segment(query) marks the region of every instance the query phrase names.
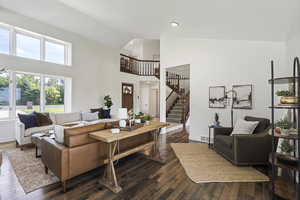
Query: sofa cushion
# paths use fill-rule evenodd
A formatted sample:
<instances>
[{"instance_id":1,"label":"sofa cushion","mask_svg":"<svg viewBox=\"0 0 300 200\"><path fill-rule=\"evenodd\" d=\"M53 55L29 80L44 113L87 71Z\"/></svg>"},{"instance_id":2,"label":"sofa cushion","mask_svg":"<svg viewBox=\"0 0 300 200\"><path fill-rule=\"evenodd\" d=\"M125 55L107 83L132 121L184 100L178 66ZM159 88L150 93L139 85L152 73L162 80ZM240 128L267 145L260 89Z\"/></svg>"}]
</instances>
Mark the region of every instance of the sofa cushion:
<instances>
[{"instance_id":1,"label":"sofa cushion","mask_svg":"<svg viewBox=\"0 0 300 200\"><path fill-rule=\"evenodd\" d=\"M216 138L216 142L217 142L223 146L228 147L226 148L232 149L233 145L233 137L231 136L217 135Z\"/></svg>"},{"instance_id":2,"label":"sofa cushion","mask_svg":"<svg viewBox=\"0 0 300 200\"><path fill-rule=\"evenodd\" d=\"M260 118L248 116L246 116L245 119L247 121L258 121L259 123L255 129L253 133L253 134L258 133L264 132L266 129L270 127L270 120L265 118Z\"/></svg>"},{"instance_id":3,"label":"sofa cushion","mask_svg":"<svg viewBox=\"0 0 300 200\"><path fill-rule=\"evenodd\" d=\"M89 112L82 112L81 114L83 122L84 121L94 121L99 119L99 117L98 112L91 113Z\"/></svg>"},{"instance_id":4,"label":"sofa cushion","mask_svg":"<svg viewBox=\"0 0 300 200\"><path fill-rule=\"evenodd\" d=\"M49 113L46 113L34 112L35 116L36 114L37 121L37 125L40 126L47 126L52 124L53 123L49 116Z\"/></svg>"},{"instance_id":5,"label":"sofa cushion","mask_svg":"<svg viewBox=\"0 0 300 200\"><path fill-rule=\"evenodd\" d=\"M32 135L33 134L37 133L46 132L54 129L54 126L52 125L47 126L35 127L26 129L24 134L26 138L27 137L28 137Z\"/></svg>"},{"instance_id":6,"label":"sofa cushion","mask_svg":"<svg viewBox=\"0 0 300 200\"><path fill-rule=\"evenodd\" d=\"M54 123L58 125L61 125L65 123L73 122L77 121L81 121L81 113L79 112L74 112L72 113L55 113L53 116L54 119Z\"/></svg>"},{"instance_id":7,"label":"sofa cushion","mask_svg":"<svg viewBox=\"0 0 300 200\"><path fill-rule=\"evenodd\" d=\"M25 125L25 129L27 129L31 128L36 127L38 126L37 119L36 115L34 113L28 114L22 114L18 113L19 120Z\"/></svg>"},{"instance_id":8,"label":"sofa cushion","mask_svg":"<svg viewBox=\"0 0 300 200\"><path fill-rule=\"evenodd\" d=\"M91 113L99 112L98 113L99 120L100 119L104 119L104 112L103 108L96 108L94 109L90 109Z\"/></svg>"}]
</instances>

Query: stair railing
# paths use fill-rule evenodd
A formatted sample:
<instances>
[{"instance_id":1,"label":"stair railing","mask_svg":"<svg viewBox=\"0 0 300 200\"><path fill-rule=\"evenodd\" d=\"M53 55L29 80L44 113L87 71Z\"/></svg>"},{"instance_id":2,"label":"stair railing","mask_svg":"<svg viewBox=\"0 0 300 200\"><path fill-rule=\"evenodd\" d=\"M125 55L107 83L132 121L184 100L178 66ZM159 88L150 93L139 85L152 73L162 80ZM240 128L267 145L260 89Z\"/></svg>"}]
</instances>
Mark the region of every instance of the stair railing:
<instances>
[{"instance_id":1,"label":"stair railing","mask_svg":"<svg viewBox=\"0 0 300 200\"><path fill-rule=\"evenodd\" d=\"M188 119L190 112L190 92L187 92L187 94L181 96L181 99L180 99L183 105L182 107L183 111L182 109L182 113L181 122L182 120L184 131L186 128L186 123Z\"/></svg>"},{"instance_id":2,"label":"stair railing","mask_svg":"<svg viewBox=\"0 0 300 200\"><path fill-rule=\"evenodd\" d=\"M160 61L150 60L142 60L122 54L120 54L120 71L123 72L129 73L142 76L154 76L159 77L160 69Z\"/></svg>"}]
</instances>

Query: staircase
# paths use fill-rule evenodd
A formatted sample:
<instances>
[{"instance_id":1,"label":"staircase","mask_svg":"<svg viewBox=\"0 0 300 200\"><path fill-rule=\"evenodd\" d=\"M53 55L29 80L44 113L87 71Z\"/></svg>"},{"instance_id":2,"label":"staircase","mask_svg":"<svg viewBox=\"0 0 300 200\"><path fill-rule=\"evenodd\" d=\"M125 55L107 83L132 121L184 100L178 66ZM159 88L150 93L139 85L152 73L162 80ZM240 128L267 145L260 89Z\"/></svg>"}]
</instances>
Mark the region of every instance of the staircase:
<instances>
[{"instance_id":1,"label":"staircase","mask_svg":"<svg viewBox=\"0 0 300 200\"><path fill-rule=\"evenodd\" d=\"M166 72L166 85L172 90L166 99L166 101L168 106L167 111L167 122L176 123L182 123L185 125L189 112L189 92L186 93L184 89L180 87L180 80L188 80L189 78L170 72ZM136 75L145 76L154 76L158 79L160 79L160 61L146 60L140 60L120 53L120 71Z\"/></svg>"},{"instance_id":2,"label":"staircase","mask_svg":"<svg viewBox=\"0 0 300 200\"><path fill-rule=\"evenodd\" d=\"M167 122L174 123L182 123L183 106L183 105L179 100L179 98L178 98L175 103L173 107L172 107L167 115Z\"/></svg>"}]
</instances>

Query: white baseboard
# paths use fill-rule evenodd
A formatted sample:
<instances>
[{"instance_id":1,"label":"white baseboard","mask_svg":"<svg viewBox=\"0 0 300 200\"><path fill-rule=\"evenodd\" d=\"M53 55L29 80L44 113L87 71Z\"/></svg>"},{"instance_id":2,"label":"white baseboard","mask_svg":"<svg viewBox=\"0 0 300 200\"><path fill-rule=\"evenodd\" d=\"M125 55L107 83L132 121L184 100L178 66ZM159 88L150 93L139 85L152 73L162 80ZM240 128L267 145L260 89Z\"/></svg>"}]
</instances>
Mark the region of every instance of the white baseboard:
<instances>
[{"instance_id":1,"label":"white baseboard","mask_svg":"<svg viewBox=\"0 0 300 200\"><path fill-rule=\"evenodd\" d=\"M17 140L14 138L0 138L0 143L2 143L13 142Z\"/></svg>"}]
</instances>

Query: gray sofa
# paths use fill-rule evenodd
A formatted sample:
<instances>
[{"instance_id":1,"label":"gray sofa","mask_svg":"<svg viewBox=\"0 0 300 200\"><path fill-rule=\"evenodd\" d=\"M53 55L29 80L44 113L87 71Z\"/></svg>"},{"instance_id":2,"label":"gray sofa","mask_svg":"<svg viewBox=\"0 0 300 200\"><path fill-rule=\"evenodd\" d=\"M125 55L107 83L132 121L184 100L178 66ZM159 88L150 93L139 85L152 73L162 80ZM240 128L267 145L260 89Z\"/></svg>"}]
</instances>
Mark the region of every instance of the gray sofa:
<instances>
[{"instance_id":1,"label":"gray sofa","mask_svg":"<svg viewBox=\"0 0 300 200\"><path fill-rule=\"evenodd\" d=\"M259 118L247 116L245 118L246 121L259 121L259 123L252 135L236 135L230 136L233 130L232 128L227 128L223 127L214 129L214 145L215 151L220 154L235 165L261 165L268 164L268 156L272 149L272 141L271 137L268 133L270 126L270 120L263 118Z\"/></svg>"}]
</instances>

